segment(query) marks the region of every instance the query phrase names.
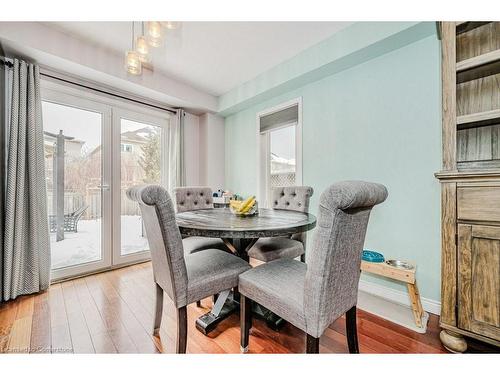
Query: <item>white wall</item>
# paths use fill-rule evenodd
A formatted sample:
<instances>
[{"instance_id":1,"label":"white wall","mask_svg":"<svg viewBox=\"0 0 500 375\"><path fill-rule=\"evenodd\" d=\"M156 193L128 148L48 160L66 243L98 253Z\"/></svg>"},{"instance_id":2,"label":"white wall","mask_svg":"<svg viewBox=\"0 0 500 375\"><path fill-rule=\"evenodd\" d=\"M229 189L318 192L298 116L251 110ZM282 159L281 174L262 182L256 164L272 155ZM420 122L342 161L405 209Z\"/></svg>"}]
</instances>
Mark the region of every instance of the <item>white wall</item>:
<instances>
[{"instance_id":1,"label":"white wall","mask_svg":"<svg viewBox=\"0 0 500 375\"><path fill-rule=\"evenodd\" d=\"M209 186L215 191L221 188L225 188L225 130L224 119L219 116L207 113L200 116L186 113L184 124L184 152L186 172L186 186Z\"/></svg>"},{"instance_id":2,"label":"white wall","mask_svg":"<svg viewBox=\"0 0 500 375\"><path fill-rule=\"evenodd\" d=\"M186 186L196 186L200 185L199 174L200 161L199 142L200 133L199 126L199 117L186 112L184 120L184 155L186 175Z\"/></svg>"},{"instance_id":3,"label":"white wall","mask_svg":"<svg viewBox=\"0 0 500 375\"><path fill-rule=\"evenodd\" d=\"M200 116L200 133L199 142L200 158L199 179L201 185L205 185L210 187L215 191L221 188L225 188L225 123L222 117L208 113L206 113Z\"/></svg>"}]
</instances>

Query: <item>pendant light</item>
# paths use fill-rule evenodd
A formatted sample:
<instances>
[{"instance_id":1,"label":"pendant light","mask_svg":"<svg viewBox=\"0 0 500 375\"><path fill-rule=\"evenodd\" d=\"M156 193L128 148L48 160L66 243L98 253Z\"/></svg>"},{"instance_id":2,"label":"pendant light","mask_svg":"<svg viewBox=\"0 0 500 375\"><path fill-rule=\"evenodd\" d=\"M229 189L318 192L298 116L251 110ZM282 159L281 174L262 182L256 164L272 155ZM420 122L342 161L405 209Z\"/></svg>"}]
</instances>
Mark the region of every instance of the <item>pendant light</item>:
<instances>
[{"instance_id":1,"label":"pendant light","mask_svg":"<svg viewBox=\"0 0 500 375\"><path fill-rule=\"evenodd\" d=\"M125 57L125 66L126 70L129 74L136 75L140 75L142 72L142 64L138 53L134 50L134 46L135 32L134 22L132 22L132 46L131 50L127 51Z\"/></svg>"},{"instance_id":2,"label":"pendant light","mask_svg":"<svg viewBox=\"0 0 500 375\"><path fill-rule=\"evenodd\" d=\"M135 50L137 53L142 64L143 63L147 63L151 62L151 60L150 49L146 38L144 34L144 22L141 22L142 30L142 31L141 35L137 38L136 43Z\"/></svg>"},{"instance_id":3,"label":"pendant light","mask_svg":"<svg viewBox=\"0 0 500 375\"><path fill-rule=\"evenodd\" d=\"M148 21L147 24L147 40L150 46L155 47L160 47L163 41L163 32L161 23L156 21Z\"/></svg>"},{"instance_id":4,"label":"pendant light","mask_svg":"<svg viewBox=\"0 0 500 375\"><path fill-rule=\"evenodd\" d=\"M172 30L179 28L180 22L174 21L164 21L160 23L167 29Z\"/></svg>"}]
</instances>

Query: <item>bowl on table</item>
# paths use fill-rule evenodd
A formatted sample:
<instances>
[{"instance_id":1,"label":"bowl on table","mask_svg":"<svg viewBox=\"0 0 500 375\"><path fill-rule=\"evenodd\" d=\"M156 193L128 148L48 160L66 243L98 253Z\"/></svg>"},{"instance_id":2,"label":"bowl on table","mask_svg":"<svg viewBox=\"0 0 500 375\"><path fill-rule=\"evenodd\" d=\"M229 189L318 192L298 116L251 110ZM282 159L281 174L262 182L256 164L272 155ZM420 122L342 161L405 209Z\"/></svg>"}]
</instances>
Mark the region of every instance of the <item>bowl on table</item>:
<instances>
[{"instance_id":1,"label":"bowl on table","mask_svg":"<svg viewBox=\"0 0 500 375\"><path fill-rule=\"evenodd\" d=\"M255 197L251 197L243 201L233 201L235 200L230 201L230 209L231 213L237 216L244 217L252 216L258 214L258 203L255 199Z\"/></svg>"}]
</instances>

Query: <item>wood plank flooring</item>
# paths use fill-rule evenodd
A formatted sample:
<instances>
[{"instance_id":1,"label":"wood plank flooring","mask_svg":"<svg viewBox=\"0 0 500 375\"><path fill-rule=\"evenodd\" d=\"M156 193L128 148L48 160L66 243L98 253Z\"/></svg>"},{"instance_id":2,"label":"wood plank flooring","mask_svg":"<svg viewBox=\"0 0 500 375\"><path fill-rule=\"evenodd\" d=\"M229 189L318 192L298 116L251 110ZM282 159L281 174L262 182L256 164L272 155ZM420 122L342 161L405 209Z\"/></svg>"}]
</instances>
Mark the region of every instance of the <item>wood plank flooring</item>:
<instances>
[{"instance_id":1,"label":"wood plank flooring","mask_svg":"<svg viewBox=\"0 0 500 375\"><path fill-rule=\"evenodd\" d=\"M24 296L0 306L0 352L19 353L172 353L174 348L175 326L175 309L167 297L159 340L151 335L154 309L154 293L151 263L141 264L52 285L48 292L30 296ZM438 316L431 315L427 333L422 335L363 311L358 311L358 331L361 353L446 353L439 340ZM239 319L237 315L231 316L207 337L195 329L195 319L211 307L210 298L202 301L203 307L198 308L193 304L188 307L188 353L239 353ZM269 329L263 321L254 320L250 341L250 353L302 353L305 349L305 337L301 331L288 323L279 333ZM347 353L344 317L339 319L328 328L320 340L320 353Z\"/></svg>"}]
</instances>

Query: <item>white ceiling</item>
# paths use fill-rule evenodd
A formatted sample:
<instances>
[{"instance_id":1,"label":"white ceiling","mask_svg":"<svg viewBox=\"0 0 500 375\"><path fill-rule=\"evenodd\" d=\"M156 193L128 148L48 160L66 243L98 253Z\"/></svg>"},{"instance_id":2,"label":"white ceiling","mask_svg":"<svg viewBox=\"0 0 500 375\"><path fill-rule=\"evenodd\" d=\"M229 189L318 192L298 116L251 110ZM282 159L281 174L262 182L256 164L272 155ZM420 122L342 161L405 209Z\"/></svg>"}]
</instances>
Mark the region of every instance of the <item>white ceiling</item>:
<instances>
[{"instance_id":1,"label":"white ceiling","mask_svg":"<svg viewBox=\"0 0 500 375\"><path fill-rule=\"evenodd\" d=\"M328 37L351 24L346 22L183 22L180 28L167 33L165 48L155 49L153 57L153 65L155 70L216 96L223 94ZM51 22L46 24L61 31L118 53L123 53L131 46L131 22ZM141 23L135 22L137 33Z\"/></svg>"}]
</instances>

